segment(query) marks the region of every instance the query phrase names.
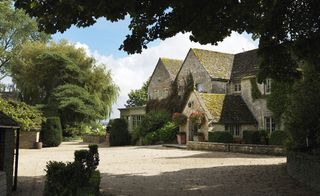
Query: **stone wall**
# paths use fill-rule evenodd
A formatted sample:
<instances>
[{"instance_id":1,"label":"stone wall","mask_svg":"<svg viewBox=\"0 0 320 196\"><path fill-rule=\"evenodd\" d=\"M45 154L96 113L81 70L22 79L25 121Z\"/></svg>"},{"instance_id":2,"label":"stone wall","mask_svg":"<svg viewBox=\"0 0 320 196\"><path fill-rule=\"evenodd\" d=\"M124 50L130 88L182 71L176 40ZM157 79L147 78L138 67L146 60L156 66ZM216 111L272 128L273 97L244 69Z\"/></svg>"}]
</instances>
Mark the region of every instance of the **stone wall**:
<instances>
[{"instance_id":1,"label":"stone wall","mask_svg":"<svg viewBox=\"0 0 320 196\"><path fill-rule=\"evenodd\" d=\"M297 180L319 191L320 191L320 158L319 156L317 157L309 155L302 153L292 152L288 152L287 159L287 168L288 174Z\"/></svg>"},{"instance_id":2,"label":"stone wall","mask_svg":"<svg viewBox=\"0 0 320 196\"><path fill-rule=\"evenodd\" d=\"M262 145L242 144L228 144L224 143L206 142L198 142L188 141L187 144L187 149L192 150L202 150L219 151L230 152L239 153L254 154L258 154L273 155L282 156L286 154L286 150L283 148L279 146L267 145Z\"/></svg>"},{"instance_id":3,"label":"stone wall","mask_svg":"<svg viewBox=\"0 0 320 196\"><path fill-rule=\"evenodd\" d=\"M171 77L169 73L166 69L165 67L159 59L152 76L148 87L148 91L149 99L162 99L166 98L169 94L171 90L171 85L172 81Z\"/></svg>"},{"instance_id":4,"label":"stone wall","mask_svg":"<svg viewBox=\"0 0 320 196\"><path fill-rule=\"evenodd\" d=\"M6 173L2 171L0 171L0 195L7 195L7 188L6 177Z\"/></svg>"},{"instance_id":5,"label":"stone wall","mask_svg":"<svg viewBox=\"0 0 320 196\"><path fill-rule=\"evenodd\" d=\"M7 192L10 193L12 189L13 177L13 171L14 153L14 148L15 150L14 143L15 136L14 135L15 131L11 129L8 129L0 128L0 135L1 133L0 142L0 170L6 172Z\"/></svg>"},{"instance_id":6,"label":"stone wall","mask_svg":"<svg viewBox=\"0 0 320 196\"><path fill-rule=\"evenodd\" d=\"M32 131L26 132L28 131L21 131L20 134L20 143L19 148L22 149L31 149L35 148L35 143L38 142L39 142L39 138L40 132Z\"/></svg>"},{"instance_id":7,"label":"stone wall","mask_svg":"<svg viewBox=\"0 0 320 196\"><path fill-rule=\"evenodd\" d=\"M106 136L90 135L83 135L82 138L83 138L83 142L97 144L101 143L106 142Z\"/></svg>"}]
</instances>

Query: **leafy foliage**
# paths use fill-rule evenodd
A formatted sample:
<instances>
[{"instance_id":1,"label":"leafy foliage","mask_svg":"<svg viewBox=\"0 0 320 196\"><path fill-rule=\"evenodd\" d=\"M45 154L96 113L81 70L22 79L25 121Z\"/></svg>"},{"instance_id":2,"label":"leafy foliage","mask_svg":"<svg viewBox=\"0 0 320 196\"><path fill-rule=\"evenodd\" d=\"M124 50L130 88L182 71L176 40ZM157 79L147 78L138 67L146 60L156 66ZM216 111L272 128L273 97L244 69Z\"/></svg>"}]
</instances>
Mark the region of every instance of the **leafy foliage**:
<instances>
[{"instance_id":1,"label":"leafy foliage","mask_svg":"<svg viewBox=\"0 0 320 196\"><path fill-rule=\"evenodd\" d=\"M318 107L320 104L320 73L316 70L319 68L310 63L306 63L304 67L303 79L299 80L293 85L292 92L289 96L289 101L285 115L285 119L284 121L286 130L288 130L293 140L292 148L296 150L303 151L310 151L313 149L320 149L320 126L319 122L320 116L320 108Z\"/></svg>"},{"instance_id":2,"label":"leafy foliage","mask_svg":"<svg viewBox=\"0 0 320 196\"><path fill-rule=\"evenodd\" d=\"M142 106L146 104L148 100L148 86L150 82L150 77L143 85L141 89L135 90L131 90L129 94L128 95L129 99L127 101L126 107Z\"/></svg>"},{"instance_id":3,"label":"leafy foliage","mask_svg":"<svg viewBox=\"0 0 320 196\"><path fill-rule=\"evenodd\" d=\"M261 142L261 136L259 131L244 130L243 133L243 138L246 144L260 144Z\"/></svg>"},{"instance_id":4,"label":"leafy foliage","mask_svg":"<svg viewBox=\"0 0 320 196\"><path fill-rule=\"evenodd\" d=\"M49 147L55 147L60 145L62 141L62 131L60 119L59 117L48 117L46 123L42 126L41 135L42 141L44 146Z\"/></svg>"},{"instance_id":5,"label":"leafy foliage","mask_svg":"<svg viewBox=\"0 0 320 196\"><path fill-rule=\"evenodd\" d=\"M108 72L101 66L97 66L93 58L87 56L84 50L75 48L75 46L67 42L63 42L46 44L39 42L27 43L23 45L20 54L13 59L14 65L12 65L12 77L20 92L22 100L33 105L40 104L45 114L50 115L58 115L61 119L63 130L77 128L80 123L86 123L107 118L110 114L112 105L117 99L119 88L113 83L110 72Z\"/></svg>"},{"instance_id":6,"label":"leafy foliage","mask_svg":"<svg viewBox=\"0 0 320 196\"><path fill-rule=\"evenodd\" d=\"M144 137L145 136L149 133L153 132L163 127L170 119L170 114L164 111L154 111L147 113L143 119L139 128L139 130L140 136Z\"/></svg>"},{"instance_id":7,"label":"leafy foliage","mask_svg":"<svg viewBox=\"0 0 320 196\"><path fill-rule=\"evenodd\" d=\"M30 106L23 102L17 102L10 100L5 100L1 98L0 99L0 111L7 115L9 117L16 121L20 125L22 130L27 131L34 129L40 129L42 124L45 120L42 113L34 107Z\"/></svg>"},{"instance_id":8,"label":"leafy foliage","mask_svg":"<svg viewBox=\"0 0 320 196\"><path fill-rule=\"evenodd\" d=\"M225 131L216 131L212 132L208 132L208 141L211 142L228 143L232 143L233 141L233 137L229 132Z\"/></svg>"},{"instance_id":9,"label":"leafy foliage","mask_svg":"<svg viewBox=\"0 0 320 196\"><path fill-rule=\"evenodd\" d=\"M38 40L45 41L49 39L49 36L44 33L39 32L37 25L36 19L30 17L26 14L24 10L18 9L14 9L12 6L12 0L2 0L0 3L0 22L1 26L0 33L0 77L6 76L10 71L10 67L12 58L19 53L22 44L27 41L34 41Z\"/></svg>"},{"instance_id":10,"label":"leafy foliage","mask_svg":"<svg viewBox=\"0 0 320 196\"><path fill-rule=\"evenodd\" d=\"M159 133L156 131L152 132L150 132L146 134L143 138L142 143L143 141L143 145L148 145L157 144L155 143L159 141Z\"/></svg>"},{"instance_id":11,"label":"leafy foliage","mask_svg":"<svg viewBox=\"0 0 320 196\"><path fill-rule=\"evenodd\" d=\"M181 113L175 112L177 113L174 113L172 117L172 121L177 125L183 125L187 123L187 116Z\"/></svg>"},{"instance_id":12,"label":"leafy foliage","mask_svg":"<svg viewBox=\"0 0 320 196\"><path fill-rule=\"evenodd\" d=\"M90 145L89 150L85 150L75 151L75 159L73 163L69 162L65 163L61 162L51 161L46 165L46 176L44 192L44 196L69 195L99 195L100 176L100 172L95 169L99 163L99 154L96 145Z\"/></svg>"},{"instance_id":13,"label":"leafy foliage","mask_svg":"<svg viewBox=\"0 0 320 196\"><path fill-rule=\"evenodd\" d=\"M113 146L121 146L130 144L130 136L128 130L127 123L124 119L120 118L118 118L110 121L107 127L107 130L110 134L110 145Z\"/></svg>"},{"instance_id":14,"label":"leafy foliage","mask_svg":"<svg viewBox=\"0 0 320 196\"><path fill-rule=\"evenodd\" d=\"M286 111L289 100L289 94L291 93L293 84L291 83L279 81L273 81L272 84L272 90L271 94L267 97L267 107L272 111L273 117L276 121L277 125L281 123L281 118L282 118L285 111Z\"/></svg>"},{"instance_id":15,"label":"leafy foliage","mask_svg":"<svg viewBox=\"0 0 320 196\"><path fill-rule=\"evenodd\" d=\"M256 78L252 78L250 79L251 85L251 95L253 100L254 100L258 99L262 97L262 95L257 85L257 83Z\"/></svg>"},{"instance_id":16,"label":"leafy foliage","mask_svg":"<svg viewBox=\"0 0 320 196\"><path fill-rule=\"evenodd\" d=\"M284 131L275 131L271 133L270 139L269 141L271 145L284 145L286 141L288 138L288 133Z\"/></svg>"},{"instance_id":17,"label":"leafy foliage","mask_svg":"<svg viewBox=\"0 0 320 196\"><path fill-rule=\"evenodd\" d=\"M165 142L171 142L175 140L178 132L179 128L175 123L171 122L167 122L163 127L158 130L159 138L160 141Z\"/></svg>"}]
</instances>

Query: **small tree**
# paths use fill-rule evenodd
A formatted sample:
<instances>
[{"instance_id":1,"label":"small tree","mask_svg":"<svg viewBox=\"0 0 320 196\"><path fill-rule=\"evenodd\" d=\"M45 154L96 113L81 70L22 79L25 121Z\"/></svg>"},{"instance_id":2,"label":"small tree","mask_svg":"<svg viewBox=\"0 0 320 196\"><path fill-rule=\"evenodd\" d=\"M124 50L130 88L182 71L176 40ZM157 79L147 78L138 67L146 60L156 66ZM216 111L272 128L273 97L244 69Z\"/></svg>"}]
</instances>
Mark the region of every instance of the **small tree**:
<instances>
[{"instance_id":1,"label":"small tree","mask_svg":"<svg viewBox=\"0 0 320 196\"><path fill-rule=\"evenodd\" d=\"M41 134L42 141L44 146L49 147L55 147L60 145L62 141L62 129L60 119L59 117L48 117L47 120L42 127Z\"/></svg>"},{"instance_id":2,"label":"small tree","mask_svg":"<svg viewBox=\"0 0 320 196\"><path fill-rule=\"evenodd\" d=\"M131 90L129 94L128 95L129 98L126 103L128 103L124 106L127 107L142 106L146 104L148 100L148 88L150 81L150 77L143 85L140 89L135 90Z\"/></svg>"}]
</instances>

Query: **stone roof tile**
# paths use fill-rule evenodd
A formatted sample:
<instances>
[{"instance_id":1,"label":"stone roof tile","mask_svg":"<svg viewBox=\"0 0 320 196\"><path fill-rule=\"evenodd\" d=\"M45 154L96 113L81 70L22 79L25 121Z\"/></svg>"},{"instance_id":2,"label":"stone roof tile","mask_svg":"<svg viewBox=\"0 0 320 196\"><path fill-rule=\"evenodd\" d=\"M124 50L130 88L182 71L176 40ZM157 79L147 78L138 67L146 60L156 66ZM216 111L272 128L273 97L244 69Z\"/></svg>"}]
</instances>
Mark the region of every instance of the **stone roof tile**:
<instances>
[{"instance_id":1,"label":"stone roof tile","mask_svg":"<svg viewBox=\"0 0 320 196\"><path fill-rule=\"evenodd\" d=\"M193 48L192 50L199 61L209 74L211 78L216 79L230 79L230 76L234 58L234 55L225 53L217 52L208 50L198 49Z\"/></svg>"},{"instance_id":2,"label":"stone roof tile","mask_svg":"<svg viewBox=\"0 0 320 196\"><path fill-rule=\"evenodd\" d=\"M183 62L182 60L175 59L163 58L164 57L160 58L160 60L165 67L168 71L172 79L174 79L176 76Z\"/></svg>"}]
</instances>

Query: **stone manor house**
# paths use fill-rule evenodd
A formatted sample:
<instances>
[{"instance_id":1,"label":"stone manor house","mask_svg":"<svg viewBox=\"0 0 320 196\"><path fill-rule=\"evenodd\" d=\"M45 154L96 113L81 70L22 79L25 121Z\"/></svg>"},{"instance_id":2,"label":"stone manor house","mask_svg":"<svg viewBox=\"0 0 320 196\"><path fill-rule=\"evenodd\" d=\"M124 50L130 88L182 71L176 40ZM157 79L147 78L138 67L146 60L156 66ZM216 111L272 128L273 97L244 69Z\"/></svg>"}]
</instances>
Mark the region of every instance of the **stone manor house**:
<instances>
[{"instance_id":1,"label":"stone manor house","mask_svg":"<svg viewBox=\"0 0 320 196\"><path fill-rule=\"evenodd\" d=\"M184 60L180 60L164 58L159 59L152 74L148 90L149 99L162 99L167 97L171 91L171 85L175 80L179 87L184 87L188 74L192 75L194 82L194 90L189 97L182 113L188 117L194 112L201 112L205 117L204 122L200 127L193 125L192 121L188 118L187 123L180 127L180 131L186 132L187 140L192 140L194 132L202 132L207 140L209 131L230 131L233 135L235 139L241 139L243 130L265 130L271 133L273 131L280 128L279 125L276 125L271 112L267 107L266 101L266 97L271 91L271 80L267 79L264 83L260 84L256 82L258 70L258 64L257 49L236 54L231 54L191 48ZM121 117L126 118L128 122L130 131L140 123L145 111L140 107L138 108L130 108L120 109ZM253 90L260 91L259 97L253 97ZM183 88L179 89L179 93L183 93ZM135 111L139 111L136 116Z\"/></svg>"}]
</instances>

